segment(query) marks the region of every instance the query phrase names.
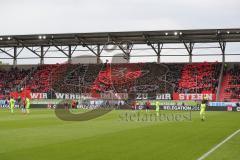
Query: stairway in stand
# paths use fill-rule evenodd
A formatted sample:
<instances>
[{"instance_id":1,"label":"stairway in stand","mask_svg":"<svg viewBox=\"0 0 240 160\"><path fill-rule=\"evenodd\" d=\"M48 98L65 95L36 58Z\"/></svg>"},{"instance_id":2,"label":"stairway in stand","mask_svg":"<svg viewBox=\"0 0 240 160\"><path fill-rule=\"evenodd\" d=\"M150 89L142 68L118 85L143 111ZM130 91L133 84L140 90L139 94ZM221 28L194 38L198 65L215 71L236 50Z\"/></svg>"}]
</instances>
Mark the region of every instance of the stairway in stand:
<instances>
[{"instance_id":1,"label":"stairway in stand","mask_svg":"<svg viewBox=\"0 0 240 160\"><path fill-rule=\"evenodd\" d=\"M225 92L225 89L228 88L229 78L230 80L230 76L231 75L227 74L223 77L223 80L221 84L220 97L220 101L224 101L224 99L229 99L231 95L230 93Z\"/></svg>"}]
</instances>

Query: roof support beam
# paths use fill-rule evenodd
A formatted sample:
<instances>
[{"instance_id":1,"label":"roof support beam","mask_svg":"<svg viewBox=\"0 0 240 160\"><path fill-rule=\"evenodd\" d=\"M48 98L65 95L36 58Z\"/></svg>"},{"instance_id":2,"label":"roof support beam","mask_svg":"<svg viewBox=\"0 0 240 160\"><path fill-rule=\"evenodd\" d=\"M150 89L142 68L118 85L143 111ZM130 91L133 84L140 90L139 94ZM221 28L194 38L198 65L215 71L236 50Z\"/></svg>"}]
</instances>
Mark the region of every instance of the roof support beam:
<instances>
[{"instance_id":1,"label":"roof support beam","mask_svg":"<svg viewBox=\"0 0 240 160\"><path fill-rule=\"evenodd\" d=\"M160 59L161 53L163 47L163 43L157 43L156 45L149 43L148 42L149 47L150 45L151 47L157 55L157 63L159 64L160 63Z\"/></svg>"},{"instance_id":2,"label":"roof support beam","mask_svg":"<svg viewBox=\"0 0 240 160\"><path fill-rule=\"evenodd\" d=\"M102 46L98 45L97 46L97 64L100 64L101 62L100 56L101 56L102 51L100 47Z\"/></svg>"},{"instance_id":3,"label":"roof support beam","mask_svg":"<svg viewBox=\"0 0 240 160\"><path fill-rule=\"evenodd\" d=\"M161 52L163 47L163 43L159 43L159 42L155 45L150 42L148 36L144 34L143 37L145 38L147 45L149 45L157 55L157 63L159 64L161 60L160 61Z\"/></svg>"},{"instance_id":4,"label":"roof support beam","mask_svg":"<svg viewBox=\"0 0 240 160\"><path fill-rule=\"evenodd\" d=\"M46 47L42 46L40 46L40 64L44 64L44 58L50 48L51 47L47 47L47 49L45 50Z\"/></svg>"},{"instance_id":5,"label":"roof support beam","mask_svg":"<svg viewBox=\"0 0 240 160\"><path fill-rule=\"evenodd\" d=\"M14 68L17 64L17 47L14 47L14 51L13 64Z\"/></svg>"},{"instance_id":6,"label":"roof support beam","mask_svg":"<svg viewBox=\"0 0 240 160\"><path fill-rule=\"evenodd\" d=\"M17 53L17 56L19 56L22 51L23 51L24 47L20 48L22 49Z\"/></svg>"},{"instance_id":7,"label":"roof support beam","mask_svg":"<svg viewBox=\"0 0 240 160\"><path fill-rule=\"evenodd\" d=\"M157 45L158 49L157 52L158 50L157 57L157 63L159 64L161 62L160 58L162 49L163 47L163 43L158 43Z\"/></svg>"},{"instance_id":8,"label":"roof support beam","mask_svg":"<svg viewBox=\"0 0 240 160\"><path fill-rule=\"evenodd\" d=\"M62 49L58 46L55 45L54 47L57 49L59 49L57 50L61 52L68 57L68 53L67 53Z\"/></svg>"},{"instance_id":9,"label":"roof support beam","mask_svg":"<svg viewBox=\"0 0 240 160\"><path fill-rule=\"evenodd\" d=\"M225 56L226 42L224 41L219 41L220 48L222 53L222 62L225 62Z\"/></svg>"},{"instance_id":10,"label":"roof support beam","mask_svg":"<svg viewBox=\"0 0 240 160\"><path fill-rule=\"evenodd\" d=\"M130 54L132 50L133 46L133 44L127 43L125 47L121 44L116 44L119 48L125 55L124 59L125 58L129 63L130 59Z\"/></svg>"},{"instance_id":11,"label":"roof support beam","mask_svg":"<svg viewBox=\"0 0 240 160\"><path fill-rule=\"evenodd\" d=\"M219 41L220 49L221 47L222 54L225 54L226 44L227 43L223 41Z\"/></svg>"},{"instance_id":12,"label":"roof support beam","mask_svg":"<svg viewBox=\"0 0 240 160\"><path fill-rule=\"evenodd\" d=\"M44 46L41 46L40 49L40 63L41 65L44 64Z\"/></svg>"},{"instance_id":13,"label":"roof support beam","mask_svg":"<svg viewBox=\"0 0 240 160\"><path fill-rule=\"evenodd\" d=\"M12 58L13 58L15 57L3 49L0 48L0 50L1 52L6 54L7 55Z\"/></svg>"},{"instance_id":14,"label":"roof support beam","mask_svg":"<svg viewBox=\"0 0 240 160\"><path fill-rule=\"evenodd\" d=\"M20 45L23 47L24 47L33 53L37 56L40 57L40 55L34 50L29 47L22 42L24 41L19 40L15 38L14 38L18 43Z\"/></svg>"},{"instance_id":15,"label":"roof support beam","mask_svg":"<svg viewBox=\"0 0 240 160\"><path fill-rule=\"evenodd\" d=\"M46 51L45 49L44 52L44 57L46 55L50 48L50 47L51 46L47 47Z\"/></svg>"},{"instance_id":16,"label":"roof support beam","mask_svg":"<svg viewBox=\"0 0 240 160\"><path fill-rule=\"evenodd\" d=\"M71 64L72 62L72 48L70 44L68 47L68 63Z\"/></svg>"},{"instance_id":17,"label":"roof support beam","mask_svg":"<svg viewBox=\"0 0 240 160\"><path fill-rule=\"evenodd\" d=\"M184 45L189 55L189 63L193 62L192 61L192 52L194 48L194 43L192 42L188 42L190 43L183 42Z\"/></svg>"},{"instance_id":18,"label":"roof support beam","mask_svg":"<svg viewBox=\"0 0 240 160\"><path fill-rule=\"evenodd\" d=\"M75 38L79 43L81 46L88 48L88 50L92 52L96 57L97 55L97 54L94 50L94 49L90 47L86 44L84 43L84 39L81 38L77 36L75 36Z\"/></svg>"},{"instance_id":19,"label":"roof support beam","mask_svg":"<svg viewBox=\"0 0 240 160\"><path fill-rule=\"evenodd\" d=\"M152 48L154 52L158 55L159 53L158 49L154 44L148 43L148 45Z\"/></svg>"},{"instance_id":20,"label":"roof support beam","mask_svg":"<svg viewBox=\"0 0 240 160\"><path fill-rule=\"evenodd\" d=\"M34 50L29 47L26 46L24 47L33 53L37 56L40 57L40 55Z\"/></svg>"},{"instance_id":21,"label":"roof support beam","mask_svg":"<svg viewBox=\"0 0 240 160\"><path fill-rule=\"evenodd\" d=\"M94 49L85 44L84 44L81 46L88 48L88 50L90 50L96 57L97 55L97 54L94 50Z\"/></svg>"},{"instance_id":22,"label":"roof support beam","mask_svg":"<svg viewBox=\"0 0 240 160\"><path fill-rule=\"evenodd\" d=\"M46 51L44 46L40 46L40 63L41 65L44 64L44 58L50 48L51 47L47 47Z\"/></svg>"},{"instance_id":23,"label":"roof support beam","mask_svg":"<svg viewBox=\"0 0 240 160\"><path fill-rule=\"evenodd\" d=\"M71 53L71 55L73 55L77 48L77 44L75 47L74 45L74 48Z\"/></svg>"},{"instance_id":24,"label":"roof support beam","mask_svg":"<svg viewBox=\"0 0 240 160\"><path fill-rule=\"evenodd\" d=\"M117 46L124 54L125 55L124 58L125 59L129 62L130 58L130 55L133 48L133 42L131 41L126 40L124 41L118 41L116 37L114 37L109 34L108 35L108 44L111 40L113 44L113 45Z\"/></svg>"}]
</instances>

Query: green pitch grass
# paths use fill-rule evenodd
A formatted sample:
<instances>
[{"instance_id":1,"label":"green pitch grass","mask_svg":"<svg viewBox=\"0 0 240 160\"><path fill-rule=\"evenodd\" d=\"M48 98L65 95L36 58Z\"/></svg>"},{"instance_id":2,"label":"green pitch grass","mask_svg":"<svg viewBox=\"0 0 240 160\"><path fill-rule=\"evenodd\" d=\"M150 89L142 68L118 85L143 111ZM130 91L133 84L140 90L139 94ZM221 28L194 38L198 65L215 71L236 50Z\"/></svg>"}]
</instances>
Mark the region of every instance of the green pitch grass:
<instances>
[{"instance_id":1,"label":"green pitch grass","mask_svg":"<svg viewBox=\"0 0 240 160\"><path fill-rule=\"evenodd\" d=\"M194 160L200 157L231 134L240 128L240 113L236 112L207 112L207 121L201 122L199 118L199 112L192 112L192 120L180 121L127 121L121 117L127 112L131 113L133 111L113 111L101 117L89 121L75 122L68 122L57 119L53 110L43 109L32 109L31 115L22 115L19 110L12 116L8 110L0 109L0 160L67 160L84 159L93 160L124 160L128 159L145 160ZM240 135L238 134L206 158L209 160L235 160L240 159ZM190 112L174 112L174 114L187 114ZM161 113L171 113L167 111ZM156 112L152 111L153 115Z\"/></svg>"}]
</instances>

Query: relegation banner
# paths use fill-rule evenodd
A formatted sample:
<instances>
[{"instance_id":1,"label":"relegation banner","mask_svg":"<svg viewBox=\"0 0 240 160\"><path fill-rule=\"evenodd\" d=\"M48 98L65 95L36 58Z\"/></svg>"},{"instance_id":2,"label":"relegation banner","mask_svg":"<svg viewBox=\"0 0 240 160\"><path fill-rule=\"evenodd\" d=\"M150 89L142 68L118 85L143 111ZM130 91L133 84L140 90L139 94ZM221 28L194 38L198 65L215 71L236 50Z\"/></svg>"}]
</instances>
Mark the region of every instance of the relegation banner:
<instances>
[{"instance_id":1,"label":"relegation banner","mask_svg":"<svg viewBox=\"0 0 240 160\"><path fill-rule=\"evenodd\" d=\"M168 105L161 106L161 109L164 110L169 110L184 111L199 111L200 109L200 107L198 106L183 106L169 105Z\"/></svg>"}]
</instances>

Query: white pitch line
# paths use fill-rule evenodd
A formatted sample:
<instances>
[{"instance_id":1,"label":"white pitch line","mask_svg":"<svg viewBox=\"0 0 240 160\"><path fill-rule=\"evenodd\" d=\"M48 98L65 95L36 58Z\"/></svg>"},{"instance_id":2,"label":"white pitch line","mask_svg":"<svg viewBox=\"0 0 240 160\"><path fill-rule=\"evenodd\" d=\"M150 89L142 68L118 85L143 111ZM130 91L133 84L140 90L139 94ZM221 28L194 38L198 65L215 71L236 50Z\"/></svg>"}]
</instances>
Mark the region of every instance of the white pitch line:
<instances>
[{"instance_id":1,"label":"white pitch line","mask_svg":"<svg viewBox=\"0 0 240 160\"><path fill-rule=\"evenodd\" d=\"M206 158L208 156L218 148L233 137L240 132L240 129L236 131L225 139L220 143L207 152L199 158L196 160L202 160Z\"/></svg>"}]
</instances>

